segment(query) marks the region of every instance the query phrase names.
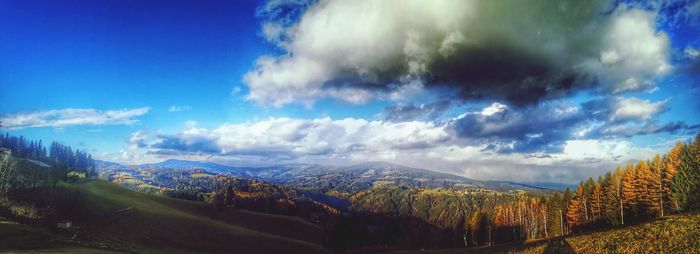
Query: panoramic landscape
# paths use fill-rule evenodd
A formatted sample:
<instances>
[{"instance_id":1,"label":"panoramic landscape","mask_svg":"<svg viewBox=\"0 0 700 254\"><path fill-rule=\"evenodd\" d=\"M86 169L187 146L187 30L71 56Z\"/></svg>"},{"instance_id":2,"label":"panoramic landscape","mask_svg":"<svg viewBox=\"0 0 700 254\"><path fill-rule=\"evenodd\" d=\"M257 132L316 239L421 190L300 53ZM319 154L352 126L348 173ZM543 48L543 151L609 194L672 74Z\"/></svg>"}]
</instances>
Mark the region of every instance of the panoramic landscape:
<instances>
[{"instance_id":1,"label":"panoramic landscape","mask_svg":"<svg viewBox=\"0 0 700 254\"><path fill-rule=\"evenodd\" d=\"M545 0L352 0L205 0L0 0L0 253L626 253L700 253L700 0L595 0L587 1Z\"/></svg>"}]
</instances>

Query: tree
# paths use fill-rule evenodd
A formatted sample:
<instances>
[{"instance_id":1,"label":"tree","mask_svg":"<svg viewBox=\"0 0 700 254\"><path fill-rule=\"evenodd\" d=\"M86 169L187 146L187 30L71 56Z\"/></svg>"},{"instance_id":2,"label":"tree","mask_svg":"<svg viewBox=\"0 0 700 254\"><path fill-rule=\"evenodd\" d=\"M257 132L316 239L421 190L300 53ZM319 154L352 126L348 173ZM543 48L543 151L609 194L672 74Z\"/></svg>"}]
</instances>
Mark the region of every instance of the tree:
<instances>
[{"instance_id":1,"label":"tree","mask_svg":"<svg viewBox=\"0 0 700 254\"><path fill-rule=\"evenodd\" d=\"M16 171L16 165L17 163L15 159L11 156L7 154L0 153L0 198L4 197L7 193L12 187L12 181L14 180Z\"/></svg>"},{"instance_id":2,"label":"tree","mask_svg":"<svg viewBox=\"0 0 700 254\"><path fill-rule=\"evenodd\" d=\"M222 208L225 204L224 195L224 191L219 190L212 193L209 199L209 203L218 209Z\"/></svg>"},{"instance_id":3,"label":"tree","mask_svg":"<svg viewBox=\"0 0 700 254\"><path fill-rule=\"evenodd\" d=\"M584 183L580 183L578 187L576 192L570 202L567 211L567 221L569 226L575 226L582 225L587 223L587 211L585 197Z\"/></svg>"},{"instance_id":4,"label":"tree","mask_svg":"<svg viewBox=\"0 0 700 254\"><path fill-rule=\"evenodd\" d=\"M564 230L563 230L565 235L569 234L570 225L573 224L569 222L568 216L570 209L570 205L569 205L573 199L573 195L570 189L570 188L567 187L562 197L562 207L564 211L562 213L567 216L563 218L565 221L564 226Z\"/></svg>"},{"instance_id":5,"label":"tree","mask_svg":"<svg viewBox=\"0 0 700 254\"><path fill-rule=\"evenodd\" d=\"M650 213L650 209L653 198L655 191L649 189L651 183L655 177L649 164L646 160L641 160L637 162L635 169L636 180L634 184L636 192L637 204L637 216L647 217Z\"/></svg>"},{"instance_id":6,"label":"tree","mask_svg":"<svg viewBox=\"0 0 700 254\"><path fill-rule=\"evenodd\" d=\"M550 236L556 235L561 236L565 234L563 224L563 210L564 206L561 195L558 192L549 197L549 200L546 202L548 207L547 213L548 223L548 228L549 232L546 235Z\"/></svg>"},{"instance_id":7,"label":"tree","mask_svg":"<svg viewBox=\"0 0 700 254\"><path fill-rule=\"evenodd\" d=\"M590 223L590 222L594 221L594 217L595 215L592 210L593 194L595 186L595 183L592 177L588 177L590 178L583 184L583 193L584 197L583 198L585 211L584 212L586 223Z\"/></svg>"},{"instance_id":8,"label":"tree","mask_svg":"<svg viewBox=\"0 0 700 254\"><path fill-rule=\"evenodd\" d=\"M692 210L700 208L700 132L693 142L685 147L681 153L681 163L679 164L677 173L672 180L671 185L674 197L676 198L680 208L684 210Z\"/></svg>"},{"instance_id":9,"label":"tree","mask_svg":"<svg viewBox=\"0 0 700 254\"><path fill-rule=\"evenodd\" d=\"M609 223L613 225L624 224L624 207L622 198L623 192L622 181L624 174L624 170L619 166L617 166L614 172L606 174L606 179L608 192L606 194L606 200L604 205L606 213L606 218Z\"/></svg>"},{"instance_id":10,"label":"tree","mask_svg":"<svg viewBox=\"0 0 700 254\"><path fill-rule=\"evenodd\" d=\"M229 185L226 189L224 193L224 205L227 206L234 206L235 204L235 192L233 188L233 186Z\"/></svg>"},{"instance_id":11,"label":"tree","mask_svg":"<svg viewBox=\"0 0 700 254\"><path fill-rule=\"evenodd\" d=\"M593 191L591 199L591 212L593 220L593 222L596 222L601 215L602 214L603 198L603 180L601 176L599 176L593 187Z\"/></svg>"},{"instance_id":12,"label":"tree","mask_svg":"<svg viewBox=\"0 0 700 254\"><path fill-rule=\"evenodd\" d=\"M671 185L672 180L676 173L681 162L681 154L685 147L685 143L678 141L672 149L665 155L664 160L664 171L662 183L663 187L665 207L669 210L673 209L674 210L679 211L680 207L676 198L674 197Z\"/></svg>"},{"instance_id":13,"label":"tree","mask_svg":"<svg viewBox=\"0 0 700 254\"><path fill-rule=\"evenodd\" d=\"M649 212L652 217L664 217L663 208L663 187L662 183L664 167L664 161L660 155L656 154L652 160L650 166L650 173L647 179L647 189L649 196Z\"/></svg>"},{"instance_id":14,"label":"tree","mask_svg":"<svg viewBox=\"0 0 700 254\"><path fill-rule=\"evenodd\" d=\"M632 163L628 163L625 168L624 173L622 177L621 186L622 190L621 201L623 205L623 213L627 212L628 217L632 217L636 215L637 205L637 185L637 176L635 167ZM624 220L624 214L620 219Z\"/></svg>"}]
</instances>

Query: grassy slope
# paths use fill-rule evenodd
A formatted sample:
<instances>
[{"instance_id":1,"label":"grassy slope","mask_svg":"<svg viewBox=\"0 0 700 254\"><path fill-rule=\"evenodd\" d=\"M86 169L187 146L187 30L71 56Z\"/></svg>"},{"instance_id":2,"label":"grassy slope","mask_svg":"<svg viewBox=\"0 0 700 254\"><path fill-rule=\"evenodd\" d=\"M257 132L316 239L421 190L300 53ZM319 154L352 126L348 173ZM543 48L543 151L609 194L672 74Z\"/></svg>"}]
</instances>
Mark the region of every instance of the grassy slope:
<instances>
[{"instance_id":1,"label":"grassy slope","mask_svg":"<svg viewBox=\"0 0 700 254\"><path fill-rule=\"evenodd\" d=\"M16 223L5 218L0 217L0 253L53 253L57 252L74 253L119 253L111 251L70 244L59 244L51 240L59 239L67 239L67 237L59 234L54 234L41 229L38 229ZM31 246L31 249L25 249Z\"/></svg>"},{"instance_id":2,"label":"grassy slope","mask_svg":"<svg viewBox=\"0 0 700 254\"><path fill-rule=\"evenodd\" d=\"M417 251L395 251L390 253L400 254L417 253L450 254L495 253L524 253L529 254L552 253L700 253L700 213L677 215L650 222L631 226L597 231L569 237L564 240L553 240L549 243L545 240L537 240L524 243L512 243L486 247L463 249L448 249Z\"/></svg>"},{"instance_id":3,"label":"grassy slope","mask_svg":"<svg viewBox=\"0 0 700 254\"><path fill-rule=\"evenodd\" d=\"M318 253L326 251L318 245L322 237L322 230L315 225L296 218L255 213L233 209L217 211L203 203L179 200L139 193L122 188L115 184L99 180L94 180L81 184L65 184L51 190L51 195L60 196L64 193L78 193L80 201L75 209L82 215L74 220L83 233L79 234L79 238L91 241L106 243L110 246L141 252L169 253L178 252L260 253ZM112 212L132 206L133 212L115 216ZM27 234L40 239L43 235Z\"/></svg>"},{"instance_id":4,"label":"grassy slope","mask_svg":"<svg viewBox=\"0 0 700 254\"><path fill-rule=\"evenodd\" d=\"M700 253L700 213L685 215L676 215L655 221L632 226L588 233L567 238L565 243L559 243L567 249L571 250L576 253ZM543 245L524 250L523 253L550 253L554 246L545 246Z\"/></svg>"}]
</instances>

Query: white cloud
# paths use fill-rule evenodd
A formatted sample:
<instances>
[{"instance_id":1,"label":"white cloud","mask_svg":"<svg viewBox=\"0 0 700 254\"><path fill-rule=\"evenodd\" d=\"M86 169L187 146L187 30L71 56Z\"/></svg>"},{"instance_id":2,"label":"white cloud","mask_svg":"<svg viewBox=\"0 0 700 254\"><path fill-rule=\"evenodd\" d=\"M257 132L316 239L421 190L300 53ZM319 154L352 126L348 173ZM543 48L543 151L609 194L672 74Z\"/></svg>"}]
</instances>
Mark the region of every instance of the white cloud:
<instances>
[{"instance_id":1,"label":"white cloud","mask_svg":"<svg viewBox=\"0 0 700 254\"><path fill-rule=\"evenodd\" d=\"M139 121L135 118L145 114L151 109L145 106L140 108L115 110L104 110L72 108L56 110L40 111L11 114L2 117L1 121L4 128L13 129L19 129L41 127L53 127L58 128L77 125L130 125Z\"/></svg>"},{"instance_id":2,"label":"white cloud","mask_svg":"<svg viewBox=\"0 0 700 254\"><path fill-rule=\"evenodd\" d=\"M263 105L279 106L297 102L308 106L320 98L328 97L359 104L375 99L398 99L394 92L408 85L425 89L437 85L451 85L461 89L467 86L465 96L473 92L477 98L482 90L489 95L505 93L504 98L523 96L530 100L528 93L518 93L516 89L498 89L519 86L527 92L529 87L544 87L556 97L559 89L581 89L596 80L606 92L618 93L653 89L654 79L671 71L672 67L668 60L670 47L668 35L655 29L656 14L652 11L644 11L623 5L609 14L601 15L611 7L606 1L565 2L517 1L502 2L494 1L444 0L434 1L362 1L322 0L304 11L296 23L287 18L266 20L262 27L262 35L287 53L280 56L260 56L252 70L244 76L244 82L250 87L248 99ZM501 69L498 74L457 75L454 68L479 68L483 65ZM276 3L266 5L267 12L275 13L274 8L283 4ZM572 85L569 76L587 80Z\"/></svg>"},{"instance_id":3,"label":"white cloud","mask_svg":"<svg viewBox=\"0 0 700 254\"><path fill-rule=\"evenodd\" d=\"M168 111L171 112L177 112L186 111L191 109L191 106L185 105L173 105L169 107Z\"/></svg>"},{"instance_id":4,"label":"white cloud","mask_svg":"<svg viewBox=\"0 0 700 254\"><path fill-rule=\"evenodd\" d=\"M656 15L653 13L634 9L620 11L615 15L603 39L600 62L603 66L598 66L596 71L604 84L608 84L608 89L615 93L620 93L629 91L650 90L654 88L653 81L656 77L665 75L671 71L672 67L669 62L670 40L664 32L657 32L655 28Z\"/></svg>"},{"instance_id":5,"label":"white cloud","mask_svg":"<svg viewBox=\"0 0 700 254\"><path fill-rule=\"evenodd\" d=\"M692 47L686 47L684 51L686 58L691 59L695 59L699 57L700 57L700 50L697 49Z\"/></svg>"},{"instance_id":6,"label":"white cloud","mask_svg":"<svg viewBox=\"0 0 700 254\"><path fill-rule=\"evenodd\" d=\"M652 118L665 109L668 103L668 100L653 102L636 98L621 98L616 100L613 106L614 110L612 113L610 120L616 121L630 119L634 119L647 120Z\"/></svg>"},{"instance_id":7,"label":"white cloud","mask_svg":"<svg viewBox=\"0 0 700 254\"><path fill-rule=\"evenodd\" d=\"M312 119L270 118L265 120L232 124L228 123L212 129L198 128L195 122L188 122L181 132L174 134L165 134L158 132L140 131L133 133L129 139L129 146L110 158L131 163L142 162L151 162L175 157L189 159L227 162L239 165L255 166L295 162L343 165L368 161L384 161L458 174L473 178L527 181L551 181L572 182L613 169L614 165L629 160L642 159L661 148L636 147L628 141L615 139L607 140L566 140L560 153L542 154L498 153L487 149L487 144L471 143L451 134L450 123L438 124L424 121L392 122L375 120L371 121L353 118L340 119L322 118Z\"/></svg>"},{"instance_id":8,"label":"white cloud","mask_svg":"<svg viewBox=\"0 0 700 254\"><path fill-rule=\"evenodd\" d=\"M194 124L188 124L184 131L175 135L165 135L153 134L149 136L140 131L132 135L131 143L142 144L156 152L167 152L176 151L198 153L210 153L222 155L249 155L274 156L281 155L295 158L305 156L324 155L333 156L351 156L355 153L360 152L380 153L397 149L408 149L430 147L447 140L449 136L444 126L437 126L428 122L408 122L396 123L349 118L340 120L333 120L326 118L308 120L284 118L273 118L261 121L236 124L224 124L215 129L211 130L197 128Z\"/></svg>"},{"instance_id":9,"label":"white cloud","mask_svg":"<svg viewBox=\"0 0 700 254\"><path fill-rule=\"evenodd\" d=\"M497 113L504 112L502 111L507 110L507 106L497 102L487 107L482 110L481 114L485 116L489 116L493 115Z\"/></svg>"}]
</instances>

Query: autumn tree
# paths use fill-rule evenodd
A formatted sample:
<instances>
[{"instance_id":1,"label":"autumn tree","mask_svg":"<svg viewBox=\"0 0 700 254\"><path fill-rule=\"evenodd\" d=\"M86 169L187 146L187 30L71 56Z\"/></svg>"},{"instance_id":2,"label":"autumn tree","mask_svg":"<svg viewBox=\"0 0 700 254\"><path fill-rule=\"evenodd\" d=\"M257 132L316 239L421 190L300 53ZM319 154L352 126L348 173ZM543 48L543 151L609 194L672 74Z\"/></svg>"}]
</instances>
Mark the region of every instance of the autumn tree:
<instances>
[{"instance_id":1,"label":"autumn tree","mask_svg":"<svg viewBox=\"0 0 700 254\"><path fill-rule=\"evenodd\" d=\"M564 226L563 224L564 230L564 235L568 235L569 233L571 223L569 221L568 216L570 209L570 203L572 202L573 198L573 194L570 189L570 188L567 187L564 192L562 196L562 207L564 211L562 213L565 215L563 219L564 219Z\"/></svg>"},{"instance_id":2,"label":"autumn tree","mask_svg":"<svg viewBox=\"0 0 700 254\"><path fill-rule=\"evenodd\" d=\"M621 192L622 194L620 198L623 205L623 210L625 214L621 219L624 220L624 216L630 217L634 217L637 212L637 197L638 189L637 191L638 182L636 170L634 164L628 163L625 168L624 173L622 176L621 187L622 188Z\"/></svg>"},{"instance_id":3,"label":"autumn tree","mask_svg":"<svg viewBox=\"0 0 700 254\"><path fill-rule=\"evenodd\" d=\"M596 222L601 215L602 214L603 198L603 192L602 188L603 184L603 180L601 176L599 176L597 180L593 185L593 189L591 199L591 210L592 218L593 222Z\"/></svg>"},{"instance_id":4,"label":"autumn tree","mask_svg":"<svg viewBox=\"0 0 700 254\"><path fill-rule=\"evenodd\" d=\"M585 206L586 202L585 200L584 187L584 183L580 183L578 187L576 192L570 202L568 207L567 216L567 222L570 227L585 224L587 221L586 216L587 218L587 210Z\"/></svg>"},{"instance_id":5,"label":"autumn tree","mask_svg":"<svg viewBox=\"0 0 700 254\"><path fill-rule=\"evenodd\" d=\"M547 209L548 229L547 236L561 236L565 234L564 226L563 221L564 223L563 217L565 209L565 205L563 202L562 197L559 193L555 193L548 199L547 204L548 208Z\"/></svg>"},{"instance_id":6,"label":"autumn tree","mask_svg":"<svg viewBox=\"0 0 700 254\"><path fill-rule=\"evenodd\" d=\"M677 174L678 168L681 163L681 154L685 148L685 143L679 140L672 149L665 155L664 160L664 169L662 183L665 206L664 206L667 211L673 211L671 210L679 211L680 207L676 198L674 197L671 185L673 177Z\"/></svg>"},{"instance_id":7,"label":"autumn tree","mask_svg":"<svg viewBox=\"0 0 700 254\"><path fill-rule=\"evenodd\" d=\"M662 183L664 167L664 163L662 157L657 154L652 160L650 166L650 171L647 177L647 191L649 196L648 213L653 217L664 217L663 208L663 188Z\"/></svg>"},{"instance_id":8,"label":"autumn tree","mask_svg":"<svg viewBox=\"0 0 700 254\"><path fill-rule=\"evenodd\" d=\"M635 177L636 175L635 187L637 203L637 216L645 217L649 216L651 204L653 196L653 191L649 189L650 185L650 182L653 182L653 178L655 177L649 164L646 160L639 160L635 168Z\"/></svg>"}]
</instances>

